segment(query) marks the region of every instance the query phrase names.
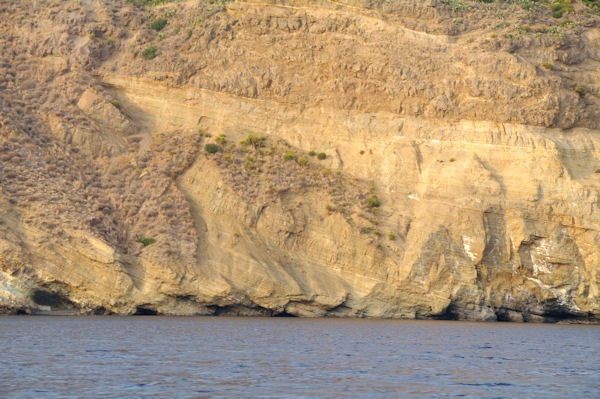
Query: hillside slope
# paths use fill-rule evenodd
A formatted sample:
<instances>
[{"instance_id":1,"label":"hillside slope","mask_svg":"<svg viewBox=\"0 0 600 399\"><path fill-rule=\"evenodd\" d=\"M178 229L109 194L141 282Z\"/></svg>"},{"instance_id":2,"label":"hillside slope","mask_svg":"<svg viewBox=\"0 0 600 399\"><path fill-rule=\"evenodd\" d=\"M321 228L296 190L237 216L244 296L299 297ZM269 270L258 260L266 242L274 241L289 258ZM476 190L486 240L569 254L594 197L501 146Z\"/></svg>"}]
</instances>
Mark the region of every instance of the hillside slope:
<instances>
[{"instance_id":1,"label":"hillside slope","mask_svg":"<svg viewBox=\"0 0 600 399\"><path fill-rule=\"evenodd\" d=\"M590 4L562 1L564 14L536 1L302 1L205 3L197 0L142 6L118 0L6 1L0 9L0 152L0 313L64 310L85 313L292 315L535 321L600 320L600 17Z\"/></svg>"}]
</instances>

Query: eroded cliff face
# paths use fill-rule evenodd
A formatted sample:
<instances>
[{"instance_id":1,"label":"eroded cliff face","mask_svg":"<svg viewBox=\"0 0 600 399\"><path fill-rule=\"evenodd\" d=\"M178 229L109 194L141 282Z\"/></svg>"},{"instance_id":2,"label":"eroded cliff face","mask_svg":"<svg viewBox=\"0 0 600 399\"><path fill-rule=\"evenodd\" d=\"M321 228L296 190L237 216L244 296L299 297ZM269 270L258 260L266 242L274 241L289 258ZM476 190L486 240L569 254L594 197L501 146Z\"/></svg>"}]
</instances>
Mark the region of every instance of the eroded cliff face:
<instances>
[{"instance_id":1,"label":"eroded cliff face","mask_svg":"<svg viewBox=\"0 0 600 399\"><path fill-rule=\"evenodd\" d=\"M223 6L195 1L172 3L144 9L121 1L8 1L1 4L0 132L0 311L25 313L62 309L86 313L294 315L533 321L600 320L599 280L600 250L600 18L589 8L575 1L573 10L557 20L543 4L529 11L512 4L471 2L457 11L438 1L359 2L293 1L278 3L232 2ZM149 28L150 22L162 17L169 22L159 33ZM206 152L205 144L216 144L216 153Z\"/></svg>"}]
</instances>

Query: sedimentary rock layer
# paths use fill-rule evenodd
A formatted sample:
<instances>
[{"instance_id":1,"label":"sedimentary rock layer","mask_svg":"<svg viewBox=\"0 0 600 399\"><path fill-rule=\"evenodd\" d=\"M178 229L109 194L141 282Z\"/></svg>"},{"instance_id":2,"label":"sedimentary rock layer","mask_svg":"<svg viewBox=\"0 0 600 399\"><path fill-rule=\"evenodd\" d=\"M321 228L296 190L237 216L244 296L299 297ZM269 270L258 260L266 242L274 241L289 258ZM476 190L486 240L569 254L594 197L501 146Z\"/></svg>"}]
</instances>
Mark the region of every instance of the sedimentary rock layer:
<instances>
[{"instance_id":1,"label":"sedimentary rock layer","mask_svg":"<svg viewBox=\"0 0 600 399\"><path fill-rule=\"evenodd\" d=\"M541 4L529 11L504 2L469 4L456 10L438 1L359 2L297 1L275 3L233 2L222 5L191 1L144 8L125 2L78 1L9 1L0 6L2 51L0 74L0 312L30 312L62 310L85 313L292 315L535 321L570 319L596 321L600 318L598 291L600 262L600 46L599 17L586 5L575 2L573 10L558 20ZM159 17L168 22L158 33L148 25Z\"/></svg>"}]
</instances>

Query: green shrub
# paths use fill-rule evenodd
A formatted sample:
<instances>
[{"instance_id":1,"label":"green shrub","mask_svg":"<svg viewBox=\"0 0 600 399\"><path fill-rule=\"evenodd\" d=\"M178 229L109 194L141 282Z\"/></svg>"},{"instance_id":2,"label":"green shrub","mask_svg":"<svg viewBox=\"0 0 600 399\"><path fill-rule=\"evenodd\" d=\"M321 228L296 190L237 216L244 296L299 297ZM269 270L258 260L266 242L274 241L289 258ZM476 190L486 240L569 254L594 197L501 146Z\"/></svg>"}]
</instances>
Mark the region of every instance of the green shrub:
<instances>
[{"instance_id":1,"label":"green shrub","mask_svg":"<svg viewBox=\"0 0 600 399\"><path fill-rule=\"evenodd\" d=\"M548 70L553 70L553 64L548 62L544 62L542 65L542 67Z\"/></svg>"},{"instance_id":2,"label":"green shrub","mask_svg":"<svg viewBox=\"0 0 600 399\"><path fill-rule=\"evenodd\" d=\"M289 150L283 155L283 159L287 161L296 159L297 157L293 152L292 154Z\"/></svg>"},{"instance_id":3,"label":"green shrub","mask_svg":"<svg viewBox=\"0 0 600 399\"><path fill-rule=\"evenodd\" d=\"M389 233L388 235L388 239L392 241L396 239L396 237L393 233Z\"/></svg>"},{"instance_id":4,"label":"green shrub","mask_svg":"<svg viewBox=\"0 0 600 399\"><path fill-rule=\"evenodd\" d=\"M313 150L312 150L308 152L308 155L311 156L316 156L316 152Z\"/></svg>"},{"instance_id":5,"label":"green shrub","mask_svg":"<svg viewBox=\"0 0 600 399\"><path fill-rule=\"evenodd\" d=\"M167 20L163 18L158 18L150 23L149 26L152 29L158 31L162 30L167 24Z\"/></svg>"},{"instance_id":6,"label":"green shrub","mask_svg":"<svg viewBox=\"0 0 600 399\"><path fill-rule=\"evenodd\" d=\"M175 0L127 0L131 3L138 6L155 6L167 3L177 1Z\"/></svg>"},{"instance_id":7,"label":"green shrub","mask_svg":"<svg viewBox=\"0 0 600 399\"><path fill-rule=\"evenodd\" d=\"M600 1L598 0L583 0L581 1L593 10L600 15Z\"/></svg>"},{"instance_id":8,"label":"green shrub","mask_svg":"<svg viewBox=\"0 0 600 399\"><path fill-rule=\"evenodd\" d=\"M165 14L165 18L169 18L175 15L176 11L175 9L172 9L168 11Z\"/></svg>"},{"instance_id":9,"label":"green shrub","mask_svg":"<svg viewBox=\"0 0 600 399\"><path fill-rule=\"evenodd\" d=\"M380 206L380 202L377 195L375 194L373 194L371 195L365 199L365 205L369 208L371 209L376 208Z\"/></svg>"},{"instance_id":10,"label":"green shrub","mask_svg":"<svg viewBox=\"0 0 600 399\"><path fill-rule=\"evenodd\" d=\"M450 162L454 162L457 160L454 158L450 158L449 160Z\"/></svg>"},{"instance_id":11,"label":"green shrub","mask_svg":"<svg viewBox=\"0 0 600 399\"><path fill-rule=\"evenodd\" d=\"M219 134L215 139L218 144L222 146L223 146L227 143L227 139L226 139L224 134Z\"/></svg>"},{"instance_id":12,"label":"green shrub","mask_svg":"<svg viewBox=\"0 0 600 399\"><path fill-rule=\"evenodd\" d=\"M582 97L585 96L586 93L586 89L583 87L579 85L574 88L574 91Z\"/></svg>"},{"instance_id":13,"label":"green shrub","mask_svg":"<svg viewBox=\"0 0 600 399\"><path fill-rule=\"evenodd\" d=\"M157 48L154 46L149 46L142 51L142 56L146 59L151 59L155 57L157 52Z\"/></svg>"},{"instance_id":14,"label":"green shrub","mask_svg":"<svg viewBox=\"0 0 600 399\"><path fill-rule=\"evenodd\" d=\"M571 4L571 0L553 0L550 5L550 6L552 13L552 17L556 18L560 18L567 12L573 11L573 5Z\"/></svg>"},{"instance_id":15,"label":"green shrub","mask_svg":"<svg viewBox=\"0 0 600 399\"><path fill-rule=\"evenodd\" d=\"M240 144L243 146L250 145L256 148L263 147L264 145L264 141L267 139L263 136L257 137L251 134L249 135L248 135L246 139L241 141Z\"/></svg>"},{"instance_id":16,"label":"green shrub","mask_svg":"<svg viewBox=\"0 0 600 399\"><path fill-rule=\"evenodd\" d=\"M244 166L244 167L248 169L252 167L255 161L255 158L254 158L249 155L247 155L245 159Z\"/></svg>"},{"instance_id":17,"label":"green shrub","mask_svg":"<svg viewBox=\"0 0 600 399\"><path fill-rule=\"evenodd\" d=\"M211 143L209 143L205 145L205 151L209 153L213 154L219 151L219 146L215 144Z\"/></svg>"},{"instance_id":18,"label":"green shrub","mask_svg":"<svg viewBox=\"0 0 600 399\"><path fill-rule=\"evenodd\" d=\"M111 104L117 108L120 108L120 101L116 99L115 99L111 101Z\"/></svg>"},{"instance_id":19,"label":"green shrub","mask_svg":"<svg viewBox=\"0 0 600 399\"><path fill-rule=\"evenodd\" d=\"M153 238L149 237L145 237L141 236L136 239L136 242L143 244L143 246L147 246L153 243L155 243L156 240Z\"/></svg>"},{"instance_id":20,"label":"green shrub","mask_svg":"<svg viewBox=\"0 0 600 399\"><path fill-rule=\"evenodd\" d=\"M317 159L322 160L323 160L328 156L323 152L321 152L317 154Z\"/></svg>"},{"instance_id":21,"label":"green shrub","mask_svg":"<svg viewBox=\"0 0 600 399\"><path fill-rule=\"evenodd\" d=\"M464 1L462 0L441 0L442 3L448 6L454 11L456 12L461 10L465 5Z\"/></svg>"},{"instance_id":22,"label":"green shrub","mask_svg":"<svg viewBox=\"0 0 600 399\"><path fill-rule=\"evenodd\" d=\"M298 163L303 166L308 166L309 164L308 160L306 158L302 157L298 159Z\"/></svg>"}]
</instances>

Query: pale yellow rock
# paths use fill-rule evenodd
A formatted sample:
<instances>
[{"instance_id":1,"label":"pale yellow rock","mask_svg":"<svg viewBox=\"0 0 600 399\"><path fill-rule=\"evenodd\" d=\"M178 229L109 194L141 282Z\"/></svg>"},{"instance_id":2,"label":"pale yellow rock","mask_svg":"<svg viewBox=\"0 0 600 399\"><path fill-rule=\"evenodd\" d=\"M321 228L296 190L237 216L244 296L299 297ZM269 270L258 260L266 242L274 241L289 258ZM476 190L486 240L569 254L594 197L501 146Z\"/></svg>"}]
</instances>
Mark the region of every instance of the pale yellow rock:
<instances>
[{"instance_id":1,"label":"pale yellow rock","mask_svg":"<svg viewBox=\"0 0 600 399\"><path fill-rule=\"evenodd\" d=\"M457 14L439 1L340 1L232 2L220 9L190 0L149 9L150 16L163 16L168 8L176 10L159 41L148 27L145 11L127 3L84 1L74 6L56 0L42 10L14 0L2 5L0 35L7 57L0 66L0 265L0 313L68 309L84 313L203 315L274 315L536 321L567 319L597 322L600 318L600 102L598 18L576 2L576 27L563 36L525 32L519 40L509 28L490 29L506 22L475 0ZM538 23L567 30L542 6L533 13ZM499 2L506 18L516 27L525 11ZM203 145L216 143L219 134L225 135L216 154L205 153ZM145 60L139 53L149 45L158 47L156 58ZM250 135L264 138L264 147L239 143ZM375 193L381 205L369 210L365 200ZM326 153L325 160L309 156L309 151ZM24 29L34 16L38 25ZM297 158L284 161L286 152Z\"/></svg>"}]
</instances>

